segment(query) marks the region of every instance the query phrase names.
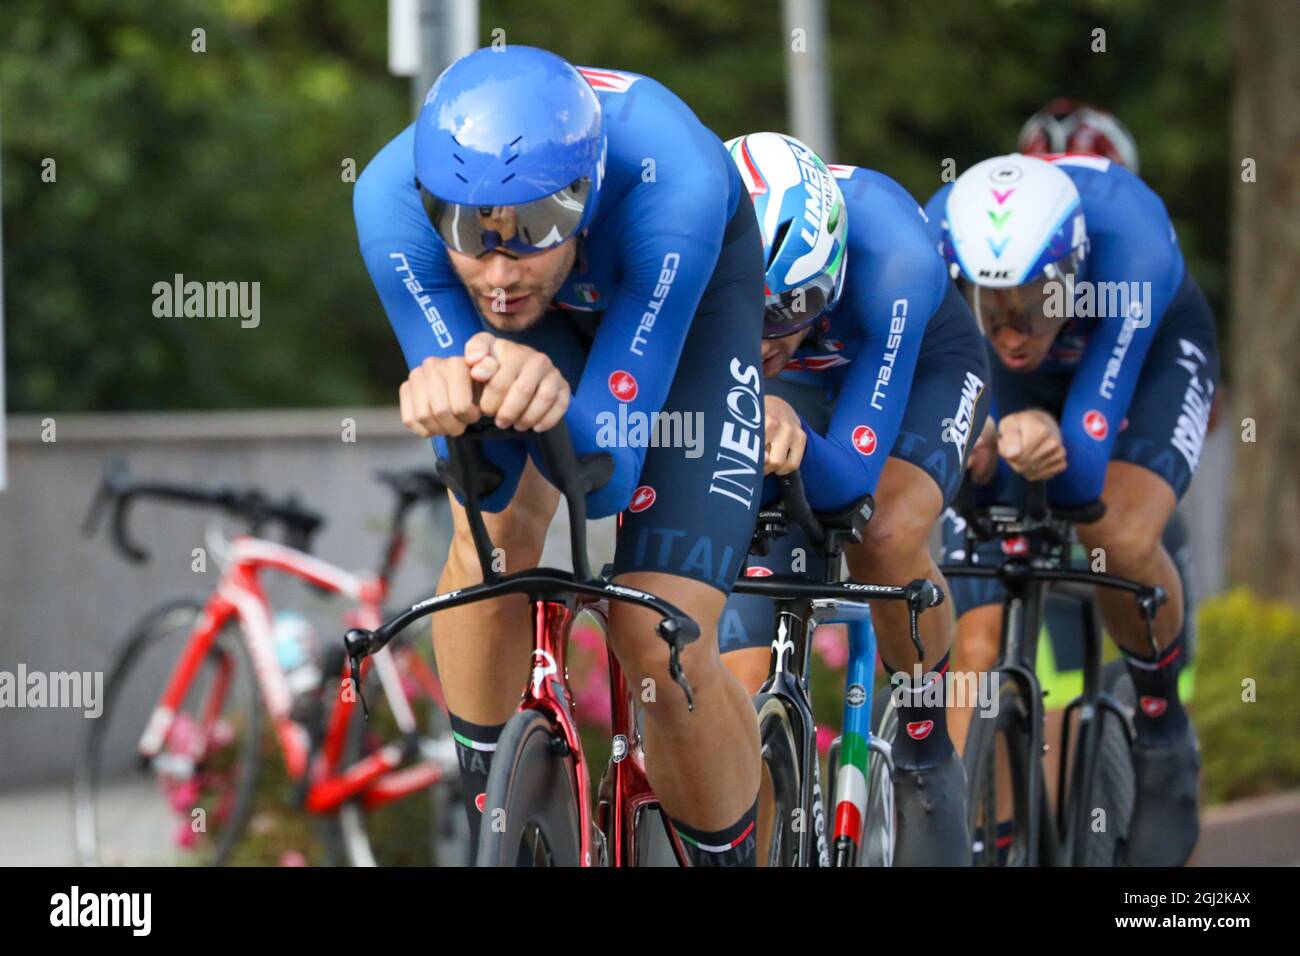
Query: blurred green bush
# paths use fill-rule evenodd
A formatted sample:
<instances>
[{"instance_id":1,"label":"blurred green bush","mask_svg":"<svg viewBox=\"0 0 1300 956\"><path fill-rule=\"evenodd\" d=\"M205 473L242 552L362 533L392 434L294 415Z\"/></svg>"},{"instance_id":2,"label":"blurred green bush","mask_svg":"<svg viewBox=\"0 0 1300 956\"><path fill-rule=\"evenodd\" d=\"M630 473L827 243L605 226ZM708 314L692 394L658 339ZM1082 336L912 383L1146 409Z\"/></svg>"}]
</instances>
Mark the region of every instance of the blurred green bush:
<instances>
[{"instance_id":1,"label":"blurred green bush","mask_svg":"<svg viewBox=\"0 0 1300 956\"><path fill-rule=\"evenodd\" d=\"M1203 781L1208 804L1300 787L1300 659L1300 608L1283 602L1272 601L1240 588L1205 601L1200 607L1196 697L1192 709L1203 753Z\"/></svg>"}]
</instances>

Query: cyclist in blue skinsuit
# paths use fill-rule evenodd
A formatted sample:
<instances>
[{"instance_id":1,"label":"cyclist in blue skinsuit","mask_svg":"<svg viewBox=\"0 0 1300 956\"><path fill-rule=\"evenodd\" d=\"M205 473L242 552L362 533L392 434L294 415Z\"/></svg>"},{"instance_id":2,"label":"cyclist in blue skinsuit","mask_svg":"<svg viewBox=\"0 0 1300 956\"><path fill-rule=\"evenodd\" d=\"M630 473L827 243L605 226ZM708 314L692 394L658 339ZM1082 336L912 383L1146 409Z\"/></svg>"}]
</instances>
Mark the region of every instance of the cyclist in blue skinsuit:
<instances>
[{"instance_id":1,"label":"cyclist in blue skinsuit","mask_svg":"<svg viewBox=\"0 0 1300 956\"><path fill-rule=\"evenodd\" d=\"M1073 153L1101 156L1137 174L1140 168L1137 141L1118 118L1100 107L1065 98L1055 98L1030 117L1021 128L1016 151L1026 155ZM1045 739L1059 739L1065 706L1082 691L1083 657L1078 601L1069 596L1049 592L1045 609L1044 645L1038 653L1038 676L1043 685L1046 716ZM1196 596L1193 592L1191 544L1180 504L1162 533L1162 542L1177 567L1183 588L1183 667L1179 682L1184 703L1190 703L1196 640ZM985 672L995 664L998 651L997 629L984 633L971 626L959 630L952 657L953 666L963 672ZM991 607L982 614L999 615L1004 593L996 580L984 578L957 578L950 581L949 597L958 616L983 604ZM950 506L942 517L944 562L965 560L965 520ZM956 747L962 752L972 712L949 704L949 724ZM978 546L973 557L977 563L995 563L1003 557L996 541ZM1046 754L1044 769L1050 792L1054 789L1060 753L1054 748ZM1084 564L1090 563L1082 546L1076 547L1076 554ZM1007 835L1014 825L1006 820L1002 832ZM976 641L985 636L993 642L983 646ZM979 619L980 613L964 619L966 624ZM1212 409L1209 428L1213 429L1215 416Z\"/></svg>"},{"instance_id":2,"label":"cyclist in blue skinsuit","mask_svg":"<svg viewBox=\"0 0 1300 956\"><path fill-rule=\"evenodd\" d=\"M987 496L1015 493L1012 473L1025 480L1046 480L1051 503L1075 507L1101 498L1107 509L1102 520L1078 527L1080 540L1093 554L1104 553L1107 571L1165 588L1170 598L1155 620L1155 647L1148 641L1145 626L1127 594L1098 593L1106 626L1121 647L1139 699L1135 756L1138 792L1128 843L1128 861L1141 865L1178 865L1186 861L1196 841L1199 755L1193 730L1178 697L1177 676L1184 661L1182 588L1176 568L1161 542L1161 533L1198 464L1218 372L1217 346L1210 308L1185 265L1164 204L1139 178L1103 157L1078 155L1028 157L1015 154L980 162L930 200L932 228L988 336L997 437L987 436L1000 457ZM997 608L986 604L961 615L961 641L996 642Z\"/></svg>"},{"instance_id":3,"label":"cyclist in blue skinsuit","mask_svg":"<svg viewBox=\"0 0 1300 956\"><path fill-rule=\"evenodd\" d=\"M611 608L609 640L633 686L659 686L645 703L644 739L650 780L697 865L752 865L759 764L756 719L749 697L716 656L716 623L747 550L758 507L763 435L759 339L763 305L761 244L748 195L722 144L673 93L648 77L605 69L578 69L545 50L515 46L474 52L453 64L431 89L418 120L380 151L357 182L354 205L361 252L412 372L400 390L403 422L424 438L457 435L485 414L507 429L544 431L564 419L579 454L608 453L615 459L614 477L587 500L593 518L627 509L616 541L615 580L664 597L698 621L703 635L681 657L695 692L696 713L667 677L667 652L648 613L618 603ZM528 677L530 628L524 600L508 598L438 615L434 643L458 745L472 832L477 833L492 751ZM489 530L511 571L536 565L559 497L520 443L490 443L486 449L506 479L486 503ZM481 578L463 509L453 501L456 533L439 589L465 587ZM682 431L702 416L701 432Z\"/></svg>"},{"instance_id":4,"label":"cyclist in blue skinsuit","mask_svg":"<svg viewBox=\"0 0 1300 956\"><path fill-rule=\"evenodd\" d=\"M988 370L979 332L927 234L922 211L905 189L881 173L860 167L826 166L804 143L776 133L754 133L727 144L754 202L767 254L768 307L763 347L767 392L766 471L780 475L799 468L813 509L840 512L867 494L875 495L876 509L862 545L845 550L854 580L901 585L919 577L944 582L927 549L931 530L963 479L966 455L982 425ZM894 745L896 801L900 820L895 862L899 865L960 865L968 862L963 773L947 732L941 693L923 690L945 672L952 635L952 616L943 610L921 617L925 677L908 687L898 719L907 730ZM773 612L767 599L733 595L721 624L720 644L726 662L754 692L767 676ZM906 609L883 602L873 609L883 659L890 672L912 678L917 652L910 638ZM750 573L820 572L797 531L751 562ZM764 498L776 497L775 480L769 478Z\"/></svg>"}]
</instances>

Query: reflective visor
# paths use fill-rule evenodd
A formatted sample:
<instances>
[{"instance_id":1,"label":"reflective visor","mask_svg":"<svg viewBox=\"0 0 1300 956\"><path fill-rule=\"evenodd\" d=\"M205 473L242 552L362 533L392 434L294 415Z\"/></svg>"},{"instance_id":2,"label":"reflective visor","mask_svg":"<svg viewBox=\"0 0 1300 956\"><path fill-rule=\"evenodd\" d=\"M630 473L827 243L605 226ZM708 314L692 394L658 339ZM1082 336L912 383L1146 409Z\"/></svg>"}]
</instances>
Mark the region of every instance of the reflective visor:
<instances>
[{"instance_id":1,"label":"reflective visor","mask_svg":"<svg viewBox=\"0 0 1300 956\"><path fill-rule=\"evenodd\" d=\"M591 180L584 176L563 189L532 202L510 206L474 206L443 202L421 186L420 191L426 214L440 237L450 249L477 258L499 249L518 255L528 255L546 251L573 237L580 226L591 190Z\"/></svg>"},{"instance_id":2,"label":"reflective visor","mask_svg":"<svg viewBox=\"0 0 1300 956\"><path fill-rule=\"evenodd\" d=\"M811 325L826 309L835 285L835 277L829 273L822 273L800 287L777 294L766 295L763 338L780 338L800 331Z\"/></svg>"},{"instance_id":3,"label":"reflective visor","mask_svg":"<svg viewBox=\"0 0 1300 956\"><path fill-rule=\"evenodd\" d=\"M987 336L993 338L1002 328L1009 327L1022 335L1033 336L1055 336L1070 313L1064 299L1074 291L1073 277L1078 275L1080 259L1073 253L1048 267L1038 279L1011 288L991 288L978 286L961 277L959 285L973 312L979 320Z\"/></svg>"}]
</instances>

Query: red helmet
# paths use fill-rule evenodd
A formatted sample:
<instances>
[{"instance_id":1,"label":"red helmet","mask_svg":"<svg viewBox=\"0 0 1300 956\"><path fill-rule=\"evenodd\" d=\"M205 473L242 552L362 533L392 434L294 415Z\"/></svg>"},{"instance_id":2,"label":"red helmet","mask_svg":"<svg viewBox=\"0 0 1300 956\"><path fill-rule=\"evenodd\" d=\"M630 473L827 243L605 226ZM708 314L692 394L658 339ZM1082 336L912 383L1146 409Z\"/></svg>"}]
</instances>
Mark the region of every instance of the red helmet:
<instances>
[{"instance_id":1,"label":"red helmet","mask_svg":"<svg viewBox=\"0 0 1300 956\"><path fill-rule=\"evenodd\" d=\"M1136 142L1125 126L1112 114L1087 104L1065 98L1058 98L1048 103L1025 123L1019 135L1018 151L1028 155L1052 153L1081 153L1103 156L1137 174L1139 165Z\"/></svg>"}]
</instances>

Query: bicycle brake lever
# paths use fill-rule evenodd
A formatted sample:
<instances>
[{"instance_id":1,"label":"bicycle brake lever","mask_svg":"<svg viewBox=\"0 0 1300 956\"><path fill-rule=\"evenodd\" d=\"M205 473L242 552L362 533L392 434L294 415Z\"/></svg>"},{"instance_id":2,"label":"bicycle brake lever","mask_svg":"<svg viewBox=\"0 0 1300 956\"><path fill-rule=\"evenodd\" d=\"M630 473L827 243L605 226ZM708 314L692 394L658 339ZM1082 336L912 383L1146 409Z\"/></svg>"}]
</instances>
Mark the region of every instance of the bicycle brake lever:
<instances>
[{"instance_id":1,"label":"bicycle brake lever","mask_svg":"<svg viewBox=\"0 0 1300 956\"><path fill-rule=\"evenodd\" d=\"M369 652L373 637L372 632L362 629L349 629L344 638L344 646L349 659L350 673L350 679L363 709L363 719L368 722L369 718L368 708L362 691L361 672L361 661Z\"/></svg>"},{"instance_id":2,"label":"bicycle brake lever","mask_svg":"<svg viewBox=\"0 0 1300 956\"><path fill-rule=\"evenodd\" d=\"M669 674L682 689L686 696L689 710L694 711L693 696L689 683L680 664L680 651L681 647L694 641L699 638L699 628L691 618L667 617L659 622L656 629L658 634L670 646Z\"/></svg>"},{"instance_id":3,"label":"bicycle brake lever","mask_svg":"<svg viewBox=\"0 0 1300 956\"><path fill-rule=\"evenodd\" d=\"M683 691L686 697L689 711L694 711L693 694L688 680L685 675L680 663L680 645L674 641L670 649L669 672L674 681Z\"/></svg>"},{"instance_id":4,"label":"bicycle brake lever","mask_svg":"<svg viewBox=\"0 0 1300 956\"><path fill-rule=\"evenodd\" d=\"M923 662L925 657L925 652L923 644L919 635L919 630L918 621L919 615L916 607L911 605L909 601L909 623L910 637L913 644L917 651L918 657L918 661Z\"/></svg>"},{"instance_id":5,"label":"bicycle brake lever","mask_svg":"<svg viewBox=\"0 0 1300 956\"><path fill-rule=\"evenodd\" d=\"M1160 649L1154 633L1154 619L1159 609L1167 600L1167 593L1162 587L1156 586L1136 595L1136 600L1147 627L1148 633L1148 639L1151 645L1153 657L1160 658Z\"/></svg>"},{"instance_id":6,"label":"bicycle brake lever","mask_svg":"<svg viewBox=\"0 0 1300 956\"><path fill-rule=\"evenodd\" d=\"M365 700L361 682L360 663L360 659L355 657L350 659L350 678L363 711L363 718L367 723L369 719L368 705Z\"/></svg>"},{"instance_id":7,"label":"bicycle brake lever","mask_svg":"<svg viewBox=\"0 0 1300 956\"><path fill-rule=\"evenodd\" d=\"M925 607L936 606L942 600L935 600L935 589L931 583L924 579L916 579L907 586L908 593L907 602L909 613L909 628L911 640L918 653L918 661L924 662L925 650L919 634L919 614Z\"/></svg>"}]
</instances>

